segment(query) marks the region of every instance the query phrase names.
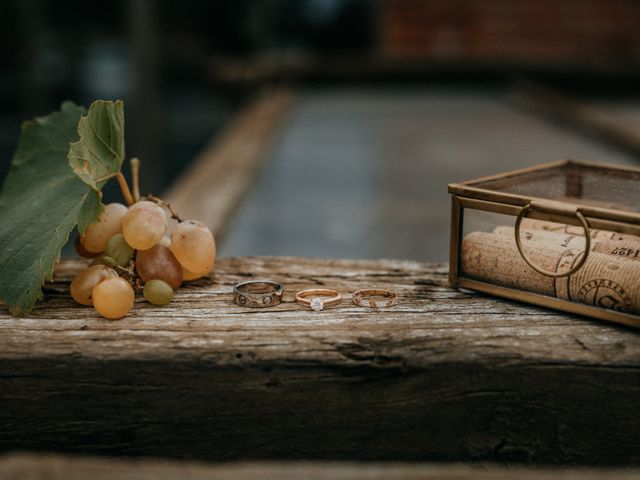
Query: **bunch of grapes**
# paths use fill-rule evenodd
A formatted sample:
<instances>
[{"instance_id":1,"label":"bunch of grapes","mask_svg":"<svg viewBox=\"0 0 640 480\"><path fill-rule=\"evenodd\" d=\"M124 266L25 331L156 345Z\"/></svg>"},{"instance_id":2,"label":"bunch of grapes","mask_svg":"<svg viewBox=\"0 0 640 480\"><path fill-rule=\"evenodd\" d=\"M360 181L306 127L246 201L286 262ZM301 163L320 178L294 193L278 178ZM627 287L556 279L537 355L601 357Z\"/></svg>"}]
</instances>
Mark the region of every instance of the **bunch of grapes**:
<instances>
[{"instance_id":1,"label":"bunch of grapes","mask_svg":"<svg viewBox=\"0 0 640 480\"><path fill-rule=\"evenodd\" d=\"M136 290L142 290L145 299L155 305L168 305L173 298L174 292L183 282L198 279L208 274L213 268L216 251L214 238L210 230L202 223L194 220L180 221L167 236L169 222L163 201L139 200L128 207L119 203L108 204L95 223L91 224L76 242L76 250L81 256L94 259L91 265L76 276L71 283L70 292L74 300L83 305L92 305L104 318L117 319L126 316L133 306Z\"/></svg>"}]
</instances>

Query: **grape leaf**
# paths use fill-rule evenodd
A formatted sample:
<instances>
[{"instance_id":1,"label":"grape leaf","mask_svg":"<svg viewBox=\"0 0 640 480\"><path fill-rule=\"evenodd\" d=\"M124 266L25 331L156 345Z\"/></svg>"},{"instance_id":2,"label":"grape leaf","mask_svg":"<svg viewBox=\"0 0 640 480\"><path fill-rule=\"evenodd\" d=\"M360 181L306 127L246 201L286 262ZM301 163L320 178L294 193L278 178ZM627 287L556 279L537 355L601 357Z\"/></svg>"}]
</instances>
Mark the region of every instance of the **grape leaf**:
<instances>
[{"instance_id":1,"label":"grape leaf","mask_svg":"<svg viewBox=\"0 0 640 480\"><path fill-rule=\"evenodd\" d=\"M101 200L102 196L101 189L107 181L119 172L124 159L124 106L122 101L95 101L91 105L87 116L83 116L78 123L78 132L80 139L70 145L68 156L68 163L79 178L93 189L94 195L88 197L82 208L79 219L79 232L84 232L87 226L95 220L102 209Z\"/></svg>"},{"instance_id":2,"label":"grape leaf","mask_svg":"<svg viewBox=\"0 0 640 480\"><path fill-rule=\"evenodd\" d=\"M53 267L77 220L80 210L92 191L88 186L81 182L69 167L67 157L70 143L78 138L76 131L79 119L86 110L70 102L64 102L59 111L23 124L19 142L0 196L0 296L9 307L13 315L27 314L42 295L41 286L44 280L52 278Z\"/></svg>"},{"instance_id":3,"label":"grape leaf","mask_svg":"<svg viewBox=\"0 0 640 480\"><path fill-rule=\"evenodd\" d=\"M85 109L70 102L63 103L60 111L23 124L20 139L7 177L0 195L0 298L5 301L13 315L27 314L42 295L41 288L43 281L52 279L53 267L74 226L78 223L81 231L96 220L102 208L100 190L108 180L119 172L124 156L124 118L122 102L93 102L87 114Z\"/></svg>"}]
</instances>

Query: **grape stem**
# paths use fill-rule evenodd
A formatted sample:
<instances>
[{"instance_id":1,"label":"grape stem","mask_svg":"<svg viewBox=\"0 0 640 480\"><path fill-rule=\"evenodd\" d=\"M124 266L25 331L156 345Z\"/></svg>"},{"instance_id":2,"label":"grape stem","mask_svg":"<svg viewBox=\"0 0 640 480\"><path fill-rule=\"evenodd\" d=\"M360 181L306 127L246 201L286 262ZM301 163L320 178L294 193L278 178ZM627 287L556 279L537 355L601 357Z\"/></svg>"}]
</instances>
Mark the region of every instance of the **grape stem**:
<instances>
[{"instance_id":1,"label":"grape stem","mask_svg":"<svg viewBox=\"0 0 640 480\"><path fill-rule=\"evenodd\" d=\"M121 172L117 172L116 177L125 200L129 206L133 205L135 202L128 185L126 180L124 176Z\"/></svg>"},{"instance_id":2,"label":"grape stem","mask_svg":"<svg viewBox=\"0 0 640 480\"><path fill-rule=\"evenodd\" d=\"M135 276L135 274L132 267L129 268L123 267L119 265L115 265L115 266L111 268L114 268L117 272L127 274L133 277Z\"/></svg>"},{"instance_id":3,"label":"grape stem","mask_svg":"<svg viewBox=\"0 0 640 480\"><path fill-rule=\"evenodd\" d=\"M130 161L132 180L133 199L136 203L140 200L139 179L140 162L138 158L134 157Z\"/></svg>"},{"instance_id":4,"label":"grape stem","mask_svg":"<svg viewBox=\"0 0 640 480\"><path fill-rule=\"evenodd\" d=\"M169 203L162 199L158 197L152 195L148 195L147 194L146 199L155 203L167 209L170 213L172 218L178 221L179 222L183 222L183 221L179 216L173 209Z\"/></svg>"},{"instance_id":5,"label":"grape stem","mask_svg":"<svg viewBox=\"0 0 640 480\"><path fill-rule=\"evenodd\" d=\"M135 264L132 259L127 267L123 267L119 265L115 265L113 268L120 274L126 274L129 278L129 282L136 291L141 289L140 279L135 270Z\"/></svg>"}]
</instances>

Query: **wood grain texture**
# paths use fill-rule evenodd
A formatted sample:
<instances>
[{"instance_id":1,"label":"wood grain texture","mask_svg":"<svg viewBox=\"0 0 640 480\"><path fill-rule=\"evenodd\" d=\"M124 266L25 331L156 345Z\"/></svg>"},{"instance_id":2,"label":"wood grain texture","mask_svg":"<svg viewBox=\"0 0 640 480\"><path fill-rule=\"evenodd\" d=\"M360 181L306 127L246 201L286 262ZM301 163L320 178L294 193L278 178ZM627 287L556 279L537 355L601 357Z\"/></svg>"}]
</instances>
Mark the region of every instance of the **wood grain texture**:
<instances>
[{"instance_id":1,"label":"wood grain texture","mask_svg":"<svg viewBox=\"0 0 640 480\"><path fill-rule=\"evenodd\" d=\"M332 463L300 462L286 463L268 462L209 464L187 461L176 461L141 459L131 460L51 455L19 454L0 456L0 477L7 480L161 480L259 480L268 479L291 480L462 480L593 480L605 478L612 480L629 480L640 478L640 470L586 469L539 469L507 468L495 465L478 465L474 466L396 463Z\"/></svg>"},{"instance_id":2,"label":"wood grain texture","mask_svg":"<svg viewBox=\"0 0 640 480\"><path fill-rule=\"evenodd\" d=\"M266 89L235 116L221 134L217 135L199 155L186 173L178 178L164 197L182 217L201 221L207 225L216 236L222 235L226 224L254 181L273 145L277 133L295 101L295 94L285 89Z\"/></svg>"},{"instance_id":3,"label":"wood grain texture","mask_svg":"<svg viewBox=\"0 0 640 480\"><path fill-rule=\"evenodd\" d=\"M27 318L15 319L0 313L0 451L17 449L209 459L310 459L486 461L604 465L640 463L640 336L631 330L511 302L456 291L446 287L446 266L402 261L356 261L291 258L233 258L220 261L211 279L199 280L178 291L171 307L155 307L138 300L131 316L119 321L102 320L92 309L71 303L67 282L82 263L68 261L57 268L56 282L47 288L46 300ZM286 285L283 304L271 309L252 310L231 304L233 283L251 278L272 278ZM336 289L348 295L342 305L317 314L293 302L296 290L319 286ZM400 305L386 310L370 310L350 304L348 292L367 287L393 288L399 295Z\"/></svg>"}]
</instances>

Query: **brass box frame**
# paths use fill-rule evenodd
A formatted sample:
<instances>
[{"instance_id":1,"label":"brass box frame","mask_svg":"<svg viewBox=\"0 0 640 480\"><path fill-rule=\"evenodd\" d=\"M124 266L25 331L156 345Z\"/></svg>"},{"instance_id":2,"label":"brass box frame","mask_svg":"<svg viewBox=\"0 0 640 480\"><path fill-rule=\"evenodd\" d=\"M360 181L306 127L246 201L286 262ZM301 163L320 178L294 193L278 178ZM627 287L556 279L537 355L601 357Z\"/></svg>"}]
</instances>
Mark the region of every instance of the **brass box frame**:
<instances>
[{"instance_id":1,"label":"brass box frame","mask_svg":"<svg viewBox=\"0 0 640 480\"><path fill-rule=\"evenodd\" d=\"M580 226L581 224L575 212L580 211L588 223L589 227L640 236L640 213L574 203L553 201L543 198L502 192L483 188L477 185L494 180L508 180L509 178L563 167L576 166L597 171L640 174L640 168L628 166L569 160L562 160L463 182L448 184L448 190L452 197L451 222L450 261L449 279L452 287L468 289L536 305L588 316L603 320L640 328L640 315L621 312L590 305L578 303L534 293L496 285L464 276L459 263L465 208L509 215L516 217L525 209L529 218Z\"/></svg>"}]
</instances>

